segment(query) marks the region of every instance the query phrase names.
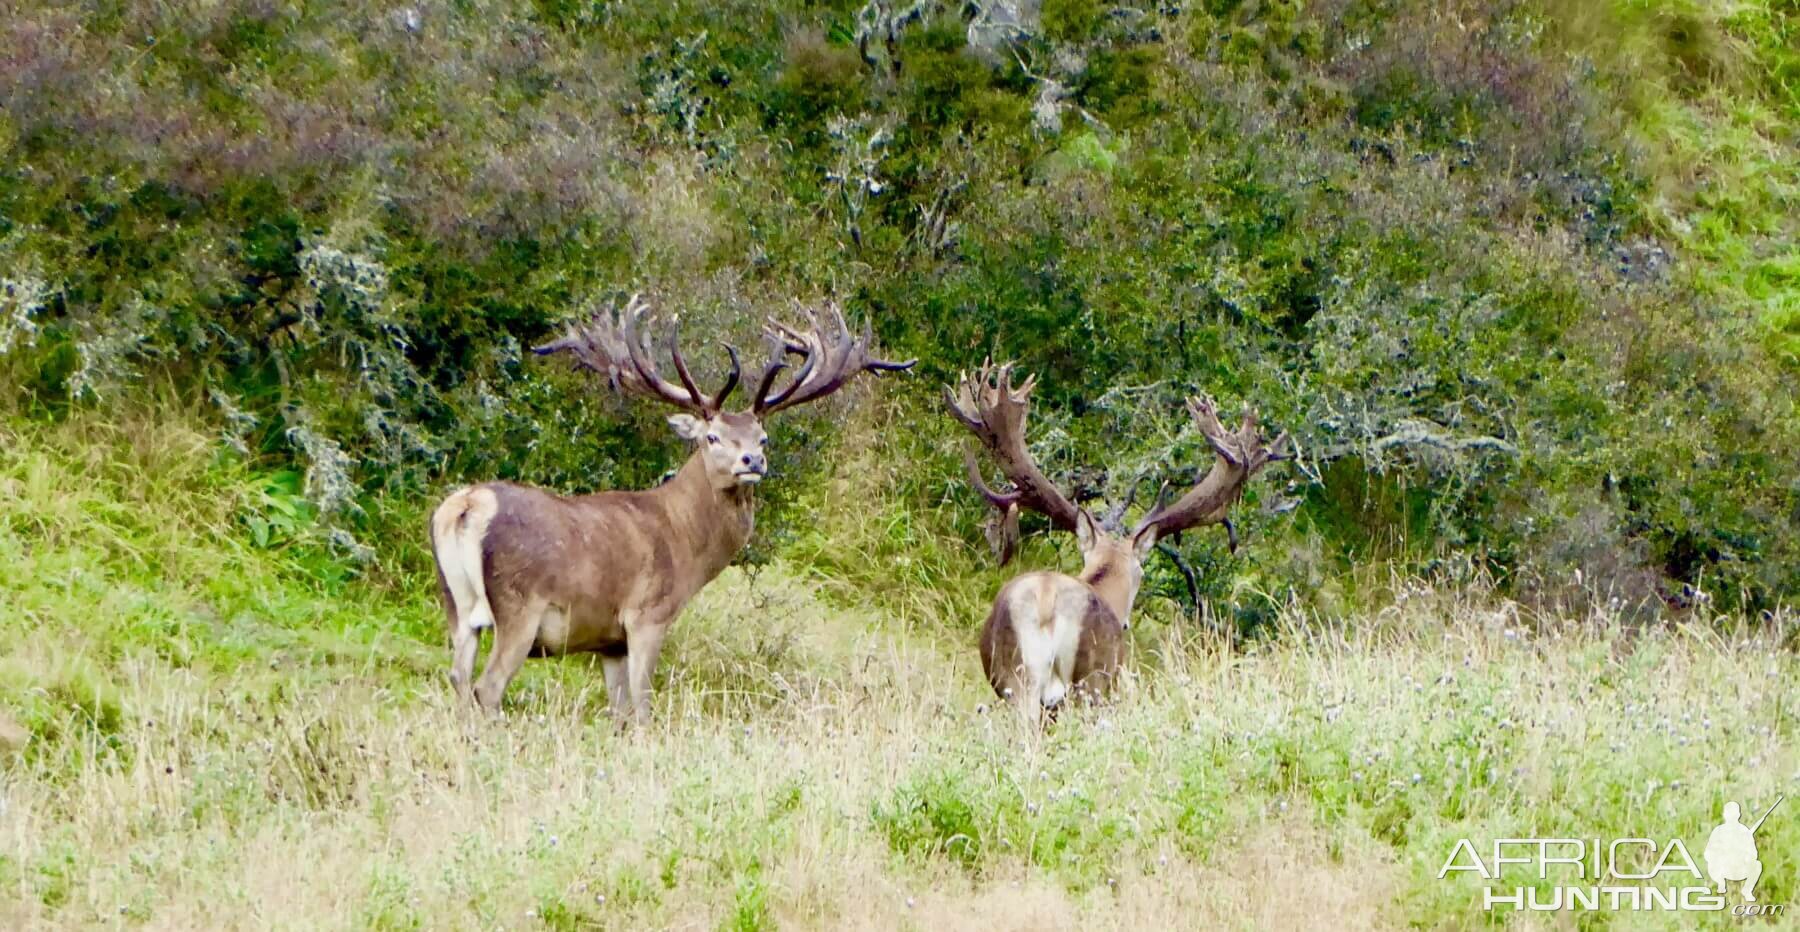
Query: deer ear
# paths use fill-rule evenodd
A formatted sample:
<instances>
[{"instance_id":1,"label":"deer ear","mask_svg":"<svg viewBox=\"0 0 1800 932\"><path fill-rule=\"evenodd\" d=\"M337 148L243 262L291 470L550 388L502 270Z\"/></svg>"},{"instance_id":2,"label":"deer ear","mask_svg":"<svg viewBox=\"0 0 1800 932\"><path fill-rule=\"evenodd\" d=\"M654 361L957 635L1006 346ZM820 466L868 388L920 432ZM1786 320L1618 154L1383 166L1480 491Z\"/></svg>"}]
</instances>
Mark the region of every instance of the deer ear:
<instances>
[{"instance_id":1,"label":"deer ear","mask_svg":"<svg viewBox=\"0 0 1800 932\"><path fill-rule=\"evenodd\" d=\"M1099 538L1099 531L1095 524L1093 519L1085 509L1077 509L1076 534L1078 547L1081 551L1085 552L1091 549Z\"/></svg>"},{"instance_id":2,"label":"deer ear","mask_svg":"<svg viewBox=\"0 0 1800 932\"><path fill-rule=\"evenodd\" d=\"M1142 561L1155 546L1158 537L1156 525L1152 524L1140 529L1133 539L1133 547L1137 558Z\"/></svg>"},{"instance_id":3,"label":"deer ear","mask_svg":"<svg viewBox=\"0 0 1800 932\"><path fill-rule=\"evenodd\" d=\"M704 436L708 428L704 420L687 413L678 413L669 416L667 420L678 435L687 440L697 442Z\"/></svg>"}]
</instances>

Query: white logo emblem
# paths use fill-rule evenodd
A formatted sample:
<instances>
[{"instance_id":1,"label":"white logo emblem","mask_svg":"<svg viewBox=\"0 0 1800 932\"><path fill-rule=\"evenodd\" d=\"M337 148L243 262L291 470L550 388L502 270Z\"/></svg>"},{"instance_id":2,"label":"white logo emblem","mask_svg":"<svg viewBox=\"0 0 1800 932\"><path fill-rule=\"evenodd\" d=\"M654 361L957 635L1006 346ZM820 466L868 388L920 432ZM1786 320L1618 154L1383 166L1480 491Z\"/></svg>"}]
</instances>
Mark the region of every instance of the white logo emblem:
<instances>
[{"instance_id":1,"label":"white logo emblem","mask_svg":"<svg viewBox=\"0 0 1800 932\"><path fill-rule=\"evenodd\" d=\"M1703 852L1709 878L1720 894L1725 894L1727 882L1741 882L1740 894L1745 903L1755 903L1754 887L1762 872L1762 864L1758 857L1754 834L1785 797L1781 795L1753 825L1746 826L1740 822L1740 808L1738 802L1730 801L1723 806L1723 822L1712 830Z\"/></svg>"}]
</instances>

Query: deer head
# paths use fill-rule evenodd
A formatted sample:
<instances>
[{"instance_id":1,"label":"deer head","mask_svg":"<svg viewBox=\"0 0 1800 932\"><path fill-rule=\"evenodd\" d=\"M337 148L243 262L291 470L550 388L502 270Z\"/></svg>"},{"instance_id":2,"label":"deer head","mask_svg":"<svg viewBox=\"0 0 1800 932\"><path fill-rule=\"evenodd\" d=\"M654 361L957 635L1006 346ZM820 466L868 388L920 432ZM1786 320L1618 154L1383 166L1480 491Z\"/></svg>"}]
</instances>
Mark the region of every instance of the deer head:
<instances>
[{"instance_id":1,"label":"deer head","mask_svg":"<svg viewBox=\"0 0 1800 932\"><path fill-rule=\"evenodd\" d=\"M1160 495L1157 505L1127 532L1122 519L1135 498L1138 483L1134 483L1127 497L1096 517L1063 494L1034 464L1025 440L1033 376L1014 386L1012 365L985 365L970 375L965 373L946 395L950 412L978 438L1012 486L1011 491L996 491L986 483L974 453L965 456L971 485L995 510L987 526L988 539L1002 565L1011 559L1019 538L1019 508L1026 508L1047 516L1054 529L1074 532L1084 560L1084 579L1104 566L1121 566L1128 575L1129 591L1124 601L1129 604L1141 579L1143 558L1158 541L1195 526L1226 521L1228 509L1241 495L1246 481L1268 463L1286 457L1286 434L1266 445L1252 415L1247 415L1237 432L1222 427L1211 401L1197 396L1188 400L1189 413L1218 456L1209 471L1174 504L1165 506Z\"/></svg>"},{"instance_id":2,"label":"deer head","mask_svg":"<svg viewBox=\"0 0 1800 932\"><path fill-rule=\"evenodd\" d=\"M585 323L573 325L563 338L532 348L539 355L568 352L578 366L605 376L610 387L621 394L658 400L681 409L667 419L678 435L696 445L716 488L752 486L767 475L766 433L761 421L772 413L824 397L840 389L859 372L904 371L917 361L894 362L873 358L868 351L872 336L866 322L860 337L849 328L837 303L802 309L807 326L799 329L770 318L765 329L770 357L760 375L749 411L725 412L722 407L740 380L740 353L733 345L723 344L731 365L722 387L711 396L701 393L680 350L677 326L671 322L666 343L680 384L663 379L642 328L651 308L635 294L622 309L603 308ZM779 386L789 355L801 358L799 368L784 387Z\"/></svg>"}]
</instances>

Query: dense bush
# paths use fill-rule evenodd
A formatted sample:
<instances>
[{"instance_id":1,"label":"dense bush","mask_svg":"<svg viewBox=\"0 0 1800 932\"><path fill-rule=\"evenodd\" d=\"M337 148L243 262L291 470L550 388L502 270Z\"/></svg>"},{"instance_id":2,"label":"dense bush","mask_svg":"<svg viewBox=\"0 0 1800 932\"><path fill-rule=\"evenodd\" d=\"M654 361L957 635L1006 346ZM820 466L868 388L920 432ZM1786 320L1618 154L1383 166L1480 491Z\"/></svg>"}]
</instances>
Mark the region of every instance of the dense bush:
<instances>
[{"instance_id":1,"label":"dense bush","mask_svg":"<svg viewBox=\"0 0 1800 932\"><path fill-rule=\"evenodd\" d=\"M1243 517L1255 549L1237 574L1203 573L1213 595L1246 581L1269 596L1325 594L1336 568L1384 559L1420 566L1471 559L1539 599L1591 588L1629 601L1761 608L1800 592L1800 429L1792 399L1796 291L1792 163L1764 154L1798 123L1791 3L1714 14L1502 0L1250 0L1168 8L1133 4L867 4L293 4L249 0L211 5L23 4L0 29L0 352L19 392L47 415L165 378L215 405L227 441L255 458L305 467L305 493L334 528L382 532L362 510L374 499L410 501L446 477L516 476L565 488L650 484L678 455L659 419L521 352L566 317L641 287L683 313L689 331L752 336L756 319L793 298L835 293L872 318L887 347L925 360L907 391L925 399L957 370L993 353L1038 370L1042 458L1091 493L1117 495L1142 474L1175 478L1205 457L1177 413L1181 394L1207 389L1233 408L1254 403L1301 442L1296 468L1256 487ZM953 429L924 400L904 405L923 465L874 491L913 510L933 508L956 479ZM786 497L799 496L832 427L816 415L781 425ZM1183 545L1202 569L1225 569L1211 538ZM1715 131L1760 144L1710 152L1693 140ZM767 538L779 547L793 529L777 499ZM972 506L940 527L969 534ZM1731 177L1759 202L1732 205Z\"/></svg>"}]
</instances>

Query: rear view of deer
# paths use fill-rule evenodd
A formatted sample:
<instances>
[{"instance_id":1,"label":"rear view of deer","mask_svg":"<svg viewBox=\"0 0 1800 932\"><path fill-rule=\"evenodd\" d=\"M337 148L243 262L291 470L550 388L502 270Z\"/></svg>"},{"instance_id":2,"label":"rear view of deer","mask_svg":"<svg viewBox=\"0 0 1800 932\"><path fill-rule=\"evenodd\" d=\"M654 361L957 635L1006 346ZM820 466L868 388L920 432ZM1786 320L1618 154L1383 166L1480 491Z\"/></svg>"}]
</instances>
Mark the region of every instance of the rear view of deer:
<instances>
[{"instance_id":1,"label":"rear view of deer","mask_svg":"<svg viewBox=\"0 0 1800 932\"><path fill-rule=\"evenodd\" d=\"M1142 560L1158 540L1193 527L1222 522L1252 476L1270 462L1286 458L1286 434L1266 445L1252 414L1234 432L1222 426L1209 399L1189 398L1190 415L1217 455L1212 468L1172 506L1159 503L1127 533L1121 524L1129 497L1098 520L1057 489L1033 463L1024 437L1034 376L1015 388L1010 365L985 366L945 393L951 413L975 434L1012 484L1012 492L996 492L986 484L973 453L967 462L971 484L998 512L990 524L990 539L1002 563L1009 562L1018 540L1018 511L1022 507L1044 514L1055 529L1075 532L1084 567L1078 576L1043 571L1021 574L1001 587L982 631L980 646L985 673L997 694L1011 698L1027 722L1038 727L1071 695L1102 696L1109 690L1121 663L1129 614L1143 576Z\"/></svg>"},{"instance_id":2,"label":"rear view of deer","mask_svg":"<svg viewBox=\"0 0 1800 932\"><path fill-rule=\"evenodd\" d=\"M496 481L455 491L433 513L430 533L453 646L450 678L459 697L496 711L505 688L528 656L598 651L614 714L643 721L649 716L652 675L669 629L689 599L723 570L753 532L754 488L767 473L763 419L778 411L830 395L859 373L907 370L914 362L888 362L870 357L868 327L858 337L834 304L811 312L804 331L770 321L770 357L757 382L749 411L725 413L723 406L740 379L738 350L727 345L731 366L722 389L708 397L696 386L672 328L667 343L680 385L662 378L641 330L648 308L634 296L622 311L604 310L560 339L533 349L538 354L568 353L576 364L604 377L613 391L675 406L668 422L696 448L673 477L650 491L612 491L568 498L528 486ZM481 630L495 629L493 648L479 682L472 681ZM776 388L790 355L800 357L800 367L785 387Z\"/></svg>"}]
</instances>

